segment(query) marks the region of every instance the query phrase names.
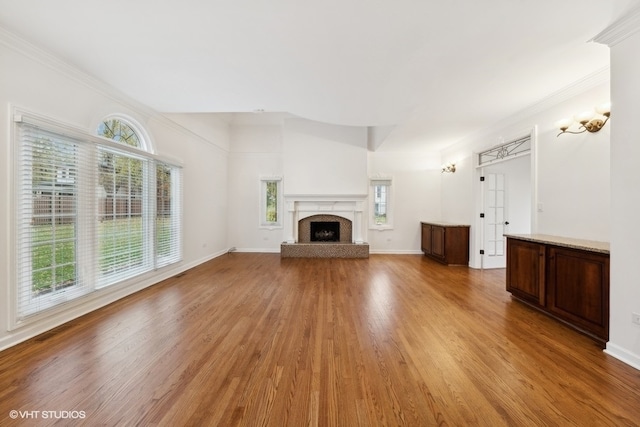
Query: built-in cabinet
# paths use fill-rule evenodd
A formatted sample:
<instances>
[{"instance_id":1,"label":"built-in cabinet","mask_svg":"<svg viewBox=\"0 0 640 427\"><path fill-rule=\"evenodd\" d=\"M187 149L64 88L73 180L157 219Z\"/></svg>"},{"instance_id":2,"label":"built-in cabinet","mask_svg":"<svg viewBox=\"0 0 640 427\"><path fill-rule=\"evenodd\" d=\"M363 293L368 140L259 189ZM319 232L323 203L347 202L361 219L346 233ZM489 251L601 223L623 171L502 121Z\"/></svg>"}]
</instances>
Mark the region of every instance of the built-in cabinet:
<instances>
[{"instance_id":1,"label":"built-in cabinet","mask_svg":"<svg viewBox=\"0 0 640 427\"><path fill-rule=\"evenodd\" d=\"M609 255L608 244L601 242L594 242L540 235L507 236L507 252L506 289L515 297L543 311L592 337L602 344L608 342L609 332Z\"/></svg>"},{"instance_id":2,"label":"built-in cabinet","mask_svg":"<svg viewBox=\"0 0 640 427\"><path fill-rule=\"evenodd\" d=\"M444 264L468 265L469 261L469 234L470 226L438 222L421 222L421 250L427 256Z\"/></svg>"}]
</instances>

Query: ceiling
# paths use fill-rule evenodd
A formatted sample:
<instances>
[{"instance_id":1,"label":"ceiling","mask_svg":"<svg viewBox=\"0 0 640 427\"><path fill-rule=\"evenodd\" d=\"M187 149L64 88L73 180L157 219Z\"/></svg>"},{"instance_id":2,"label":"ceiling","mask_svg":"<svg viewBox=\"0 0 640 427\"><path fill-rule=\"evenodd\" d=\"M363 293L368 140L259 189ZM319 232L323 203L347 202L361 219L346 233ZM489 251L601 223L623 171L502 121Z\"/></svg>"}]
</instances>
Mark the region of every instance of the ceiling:
<instances>
[{"instance_id":1,"label":"ceiling","mask_svg":"<svg viewBox=\"0 0 640 427\"><path fill-rule=\"evenodd\" d=\"M10 31L158 111L172 113L284 112L326 123L372 127L380 137L379 150L438 150L509 116L608 66L608 47L588 41L636 4L639 0L452 0L444 1L422 0L185 0L177 1L137 0L0 0L0 26Z\"/></svg>"}]
</instances>

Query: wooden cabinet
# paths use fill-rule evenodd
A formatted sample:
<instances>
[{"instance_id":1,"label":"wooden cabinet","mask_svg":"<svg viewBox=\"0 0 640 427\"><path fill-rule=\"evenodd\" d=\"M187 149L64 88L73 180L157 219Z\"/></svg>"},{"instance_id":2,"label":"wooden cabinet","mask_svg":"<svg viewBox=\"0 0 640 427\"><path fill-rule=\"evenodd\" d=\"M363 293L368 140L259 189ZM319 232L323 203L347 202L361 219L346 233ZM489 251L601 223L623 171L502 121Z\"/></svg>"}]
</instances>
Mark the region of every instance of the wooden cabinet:
<instances>
[{"instance_id":1,"label":"wooden cabinet","mask_svg":"<svg viewBox=\"0 0 640 427\"><path fill-rule=\"evenodd\" d=\"M545 236L544 240L538 241L524 240L507 236L507 258L506 289L515 297L544 311L554 317L590 336L603 345L609 340L609 251L592 250L588 247L570 247L560 245L565 241L561 238L557 241L551 236Z\"/></svg>"},{"instance_id":2,"label":"wooden cabinet","mask_svg":"<svg viewBox=\"0 0 640 427\"><path fill-rule=\"evenodd\" d=\"M469 226L444 223L433 223L421 222L421 248L425 255L445 264L468 265L469 261Z\"/></svg>"},{"instance_id":3,"label":"wooden cabinet","mask_svg":"<svg viewBox=\"0 0 640 427\"><path fill-rule=\"evenodd\" d=\"M608 341L609 305L609 257L601 254L556 247L551 247L548 252L547 297L547 307L552 313L586 331L590 332L603 339Z\"/></svg>"},{"instance_id":4,"label":"wooden cabinet","mask_svg":"<svg viewBox=\"0 0 640 427\"><path fill-rule=\"evenodd\" d=\"M537 243L515 240L510 240L507 245L507 264L506 268L507 286L507 291L521 299L542 305L545 305L545 246Z\"/></svg>"},{"instance_id":5,"label":"wooden cabinet","mask_svg":"<svg viewBox=\"0 0 640 427\"><path fill-rule=\"evenodd\" d=\"M421 248L422 252L426 255L431 255L432 249L431 251L432 243L432 226L428 224L421 223Z\"/></svg>"}]
</instances>

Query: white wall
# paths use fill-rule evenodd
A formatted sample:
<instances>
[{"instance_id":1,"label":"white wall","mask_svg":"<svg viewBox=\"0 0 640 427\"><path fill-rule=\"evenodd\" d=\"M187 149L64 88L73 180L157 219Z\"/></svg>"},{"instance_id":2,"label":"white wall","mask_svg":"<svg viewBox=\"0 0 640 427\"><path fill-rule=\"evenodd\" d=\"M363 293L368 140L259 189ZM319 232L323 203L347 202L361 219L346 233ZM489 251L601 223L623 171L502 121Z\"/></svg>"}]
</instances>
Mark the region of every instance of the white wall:
<instances>
[{"instance_id":1,"label":"white wall","mask_svg":"<svg viewBox=\"0 0 640 427\"><path fill-rule=\"evenodd\" d=\"M640 271L638 267L640 260L640 228L638 222L640 215L640 168L637 163L640 158L640 59L638 55L640 48L640 19L636 19L633 27L634 35L611 46L612 100L611 193L612 216L611 227L611 243L610 340L607 346L607 352L640 369L640 326L631 323L632 313L640 313Z\"/></svg>"},{"instance_id":2,"label":"white wall","mask_svg":"<svg viewBox=\"0 0 640 427\"><path fill-rule=\"evenodd\" d=\"M595 107L610 100L610 95L608 79L595 75L582 84L587 88L578 92L574 86L570 92L559 94L538 105L463 141L442 153L443 162L456 162L456 179L443 179L442 192L443 196L442 217L446 220L466 221L472 225L471 266L480 266L478 251L479 247L478 234L477 204L478 190L470 190L469 181L476 187L475 155L484 150L527 134L537 127L537 136L534 141L532 179L533 190L531 203L533 207L531 232L593 240L610 241L610 168L609 164L610 132L615 119L597 134L562 135L556 138L558 131L554 124L559 120ZM543 211L537 211L538 203Z\"/></svg>"},{"instance_id":3,"label":"white wall","mask_svg":"<svg viewBox=\"0 0 640 427\"><path fill-rule=\"evenodd\" d=\"M609 85L605 84L555 107L545 116L546 122L538 121L537 159L538 163L537 179L537 204L542 205L542 212L537 209L537 230L541 233L595 240L610 241L610 130L615 124L615 119L598 133L594 134L585 133L578 135L567 134L556 137L558 131L553 125L552 117L562 118L594 107L610 100Z\"/></svg>"},{"instance_id":4,"label":"white wall","mask_svg":"<svg viewBox=\"0 0 640 427\"><path fill-rule=\"evenodd\" d=\"M266 176L282 176L283 194L344 195L367 194L367 130L363 127L347 127L320 123L285 114L273 113L257 114L236 114L230 123L231 135L229 166L229 245L241 251L279 252L280 246L284 239L282 228L263 228L259 227L260 178Z\"/></svg>"},{"instance_id":5,"label":"white wall","mask_svg":"<svg viewBox=\"0 0 640 427\"><path fill-rule=\"evenodd\" d=\"M285 179L284 186L284 194L327 195L347 195L366 194L368 186L367 179L367 129L363 127L354 127L331 125L298 118L285 119L284 126L283 151L283 163Z\"/></svg>"},{"instance_id":6,"label":"white wall","mask_svg":"<svg viewBox=\"0 0 640 427\"><path fill-rule=\"evenodd\" d=\"M260 178L266 176L283 176L282 154L283 122L285 115L265 113L258 115L253 114L237 115L231 125L231 137L229 165L229 245L241 251L254 252L279 252L283 237L282 227L270 229L259 227Z\"/></svg>"},{"instance_id":7,"label":"white wall","mask_svg":"<svg viewBox=\"0 0 640 427\"><path fill-rule=\"evenodd\" d=\"M343 195L369 194L368 178L374 176L393 177L394 228L389 230L367 229L366 239L372 253L420 253L420 221L440 219L440 156L436 153L376 153L367 151L367 129L323 124L282 114L265 113L260 115L238 114L230 123L231 138L229 164L229 245L243 251L278 252L284 237L282 228L268 229L259 227L260 176L282 176L285 194Z\"/></svg>"},{"instance_id":8,"label":"white wall","mask_svg":"<svg viewBox=\"0 0 640 427\"><path fill-rule=\"evenodd\" d=\"M420 221L439 220L441 216L440 187L442 178L439 154L430 153L370 152L369 157L369 177L389 177L393 179L391 201L393 212L393 228L380 230L372 226L368 231L368 238L371 253L421 253Z\"/></svg>"},{"instance_id":9,"label":"white wall","mask_svg":"<svg viewBox=\"0 0 640 427\"><path fill-rule=\"evenodd\" d=\"M210 140L185 129L155 112L134 102L110 88L5 32L0 29L0 68L2 75L0 82L0 168L5 176L0 181L0 197L3 207L0 211L0 279L0 349L14 344L147 286L227 251L227 155L224 148L228 143L228 132L226 124L211 125L209 129L217 136ZM10 130L11 104L58 120L63 123L93 132L103 117L112 113L126 114L143 126L150 136L157 155L182 162L184 169L183 211L184 215L184 258L181 263L138 277L127 287L115 285L65 305L64 310L53 310L37 321L11 332L7 331L7 308L8 288L12 286L11 237L13 204L11 199L13 179Z\"/></svg>"}]
</instances>

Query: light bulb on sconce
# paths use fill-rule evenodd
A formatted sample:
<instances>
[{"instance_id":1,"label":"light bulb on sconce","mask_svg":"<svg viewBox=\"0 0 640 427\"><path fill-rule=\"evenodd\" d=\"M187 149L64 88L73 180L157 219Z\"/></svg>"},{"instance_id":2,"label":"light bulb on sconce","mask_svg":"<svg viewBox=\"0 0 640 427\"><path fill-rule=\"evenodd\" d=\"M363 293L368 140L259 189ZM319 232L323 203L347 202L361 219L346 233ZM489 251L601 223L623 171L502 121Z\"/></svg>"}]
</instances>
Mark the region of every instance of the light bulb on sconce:
<instances>
[{"instance_id":1,"label":"light bulb on sconce","mask_svg":"<svg viewBox=\"0 0 640 427\"><path fill-rule=\"evenodd\" d=\"M595 133L602 129L609 119L610 115L611 103L606 103L595 108L595 112L591 111L585 111L575 116L574 120L568 119L563 119L557 122L556 125L560 130L560 132L557 136L565 133L578 134L586 132ZM570 131L568 130L575 121L580 124L577 131Z\"/></svg>"},{"instance_id":2,"label":"light bulb on sconce","mask_svg":"<svg viewBox=\"0 0 640 427\"><path fill-rule=\"evenodd\" d=\"M442 166L442 173L455 173L456 169L456 168L455 164L451 163L448 163Z\"/></svg>"}]
</instances>

